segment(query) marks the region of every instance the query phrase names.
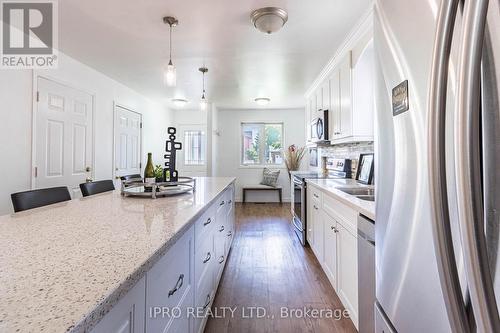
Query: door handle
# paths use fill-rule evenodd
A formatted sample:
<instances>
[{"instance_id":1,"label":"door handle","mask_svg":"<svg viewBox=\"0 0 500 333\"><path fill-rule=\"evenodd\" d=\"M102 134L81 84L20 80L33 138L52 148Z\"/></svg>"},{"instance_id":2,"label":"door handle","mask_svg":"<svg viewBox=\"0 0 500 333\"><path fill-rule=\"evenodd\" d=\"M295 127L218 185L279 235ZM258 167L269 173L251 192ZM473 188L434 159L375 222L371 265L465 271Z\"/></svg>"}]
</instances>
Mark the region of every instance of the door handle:
<instances>
[{"instance_id":1,"label":"door handle","mask_svg":"<svg viewBox=\"0 0 500 333\"><path fill-rule=\"evenodd\" d=\"M223 255L219 257L219 262L218 260L219 264L220 264L224 262L224 260L225 260Z\"/></svg>"},{"instance_id":2,"label":"door handle","mask_svg":"<svg viewBox=\"0 0 500 333\"><path fill-rule=\"evenodd\" d=\"M183 284L184 274L181 274L178 279L176 283L176 284L173 289L171 289L168 293L168 297L172 296L173 295L181 288Z\"/></svg>"},{"instance_id":3,"label":"door handle","mask_svg":"<svg viewBox=\"0 0 500 333\"><path fill-rule=\"evenodd\" d=\"M210 304L211 298L210 294L207 294L206 301L206 302L203 307L203 310L205 310L208 306Z\"/></svg>"},{"instance_id":4,"label":"door handle","mask_svg":"<svg viewBox=\"0 0 500 333\"><path fill-rule=\"evenodd\" d=\"M428 173L431 198L432 229L439 274L447 311L450 321L452 331L456 332L465 333L470 331L465 306L463 301L456 263L451 232L447 194L446 173L446 165L443 159L445 146L445 120L449 61L455 21L458 9L459 0L442 0L438 13L431 70L428 115L428 158L429 164Z\"/></svg>"},{"instance_id":5,"label":"door handle","mask_svg":"<svg viewBox=\"0 0 500 333\"><path fill-rule=\"evenodd\" d=\"M208 252L206 257L203 261L203 263L207 263L211 258L211 254L212 253Z\"/></svg>"},{"instance_id":6,"label":"door handle","mask_svg":"<svg viewBox=\"0 0 500 333\"><path fill-rule=\"evenodd\" d=\"M206 222L204 222L204 226L206 226L212 222L211 218L208 218Z\"/></svg>"},{"instance_id":7,"label":"door handle","mask_svg":"<svg viewBox=\"0 0 500 333\"><path fill-rule=\"evenodd\" d=\"M219 232L225 231L223 230L225 229L224 226L221 226L220 230L219 228Z\"/></svg>"},{"instance_id":8,"label":"door handle","mask_svg":"<svg viewBox=\"0 0 500 333\"><path fill-rule=\"evenodd\" d=\"M91 167L87 166L85 169L86 172L91 172Z\"/></svg>"},{"instance_id":9,"label":"door handle","mask_svg":"<svg viewBox=\"0 0 500 333\"><path fill-rule=\"evenodd\" d=\"M457 92L458 98L457 116L455 118L455 136L457 148L455 150L458 213L461 238L464 255L465 269L476 326L478 332L500 332L500 320L496 303L489 265L484 230L484 219L482 193L480 120L481 116L480 100L481 96L481 62L489 0L465 1L463 16L464 25L461 37L461 50L458 71L459 75Z\"/></svg>"}]
</instances>

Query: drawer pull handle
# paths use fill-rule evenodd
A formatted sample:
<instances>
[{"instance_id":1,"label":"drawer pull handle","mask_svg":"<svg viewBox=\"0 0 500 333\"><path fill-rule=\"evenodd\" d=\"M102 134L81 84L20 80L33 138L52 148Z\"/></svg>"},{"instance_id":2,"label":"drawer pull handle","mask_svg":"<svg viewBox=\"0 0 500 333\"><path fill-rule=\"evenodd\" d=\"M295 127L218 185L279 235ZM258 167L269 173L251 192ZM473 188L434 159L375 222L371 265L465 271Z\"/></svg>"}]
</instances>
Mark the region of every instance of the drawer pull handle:
<instances>
[{"instance_id":1,"label":"drawer pull handle","mask_svg":"<svg viewBox=\"0 0 500 333\"><path fill-rule=\"evenodd\" d=\"M232 231L229 231L227 235L228 237L232 236Z\"/></svg>"},{"instance_id":2,"label":"drawer pull handle","mask_svg":"<svg viewBox=\"0 0 500 333\"><path fill-rule=\"evenodd\" d=\"M204 222L204 226L205 226L211 223L212 222L211 218L208 218L206 222Z\"/></svg>"},{"instance_id":3,"label":"drawer pull handle","mask_svg":"<svg viewBox=\"0 0 500 333\"><path fill-rule=\"evenodd\" d=\"M212 253L208 252L206 257L203 261L203 263L207 263L211 258L211 254Z\"/></svg>"},{"instance_id":4,"label":"drawer pull handle","mask_svg":"<svg viewBox=\"0 0 500 333\"><path fill-rule=\"evenodd\" d=\"M174 289L173 289L169 291L168 296L169 297L173 295L181 288L183 284L184 274L181 274L179 277L175 286Z\"/></svg>"},{"instance_id":5,"label":"drawer pull handle","mask_svg":"<svg viewBox=\"0 0 500 333\"><path fill-rule=\"evenodd\" d=\"M219 264L223 263L224 261L224 256L221 256L219 259Z\"/></svg>"},{"instance_id":6,"label":"drawer pull handle","mask_svg":"<svg viewBox=\"0 0 500 333\"><path fill-rule=\"evenodd\" d=\"M225 229L224 226L221 226L220 230L219 228L219 232L225 231L223 230Z\"/></svg>"},{"instance_id":7,"label":"drawer pull handle","mask_svg":"<svg viewBox=\"0 0 500 333\"><path fill-rule=\"evenodd\" d=\"M232 200L230 200L229 199L228 204L231 204L232 202Z\"/></svg>"},{"instance_id":8,"label":"drawer pull handle","mask_svg":"<svg viewBox=\"0 0 500 333\"><path fill-rule=\"evenodd\" d=\"M315 205L313 205L314 209L318 210L318 207Z\"/></svg>"},{"instance_id":9,"label":"drawer pull handle","mask_svg":"<svg viewBox=\"0 0 500 333\"><path fill-rule=\"evenodd\" d=\"M319 198L319 196L315 193L312 195L316 198Z\"/></svg>"},{"instance_id":10,"label":"drawer pull handle","mask_svg":"<svg viewBox=\"0 0 500 333\"><path fill-rule=\"evenodd\" d=\"M208 306L210 304L211 298L210 294L207 294L205 306L204 304L203 309L204 311Z\"/></svg>"},{"instance_id":11,"label":"drawer pull handle","mask_svg":"<svg viewBox=\"0 0 500 333\"><path fill-rule=\"evenodd\" d=\"M333 233L338 233L339 231L336 227L332 226L331 225L331 229L335 232Z\"/></svg>"},{"instance_id":12,"label":"drawer pull handle","mask_svg":"<svg viewBox=\"0 0 500 333\"><path fill-rule=\"evenodd\" d=\"M223 206L225 203L224 199L220 204L220 206Z\"/></svg>"}]
</instances>

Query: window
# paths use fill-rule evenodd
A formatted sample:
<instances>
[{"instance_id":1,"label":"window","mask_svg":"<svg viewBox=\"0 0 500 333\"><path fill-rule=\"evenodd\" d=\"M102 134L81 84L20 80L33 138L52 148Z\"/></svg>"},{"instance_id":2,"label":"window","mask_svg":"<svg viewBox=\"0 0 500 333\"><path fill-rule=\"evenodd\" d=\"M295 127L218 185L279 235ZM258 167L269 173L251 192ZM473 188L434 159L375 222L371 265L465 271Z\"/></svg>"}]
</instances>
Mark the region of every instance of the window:
<instances>
[{"instance_id":1,"label":"window","mask_svg":"<svg viewBox=\"0 0 500 333\"><path fill-rule=\"evenodd\" d=\"M283 145L283 123L242 123L241 127L242 137L241 161L242 165L279 165L283 163L283 153L282 149Z\"/></svg>"},{"instance_id":2,"label":"window","mask_svg":"<svg viewBox=\"0 0 500 333\"><path fill-rule=\"evenodd\" d=\"M185 146L184 162L185 165L205 165L205 144L204 146L205 132L198 130L185 130L184 133L184 140Z\"/></svg>"}]
</instances>

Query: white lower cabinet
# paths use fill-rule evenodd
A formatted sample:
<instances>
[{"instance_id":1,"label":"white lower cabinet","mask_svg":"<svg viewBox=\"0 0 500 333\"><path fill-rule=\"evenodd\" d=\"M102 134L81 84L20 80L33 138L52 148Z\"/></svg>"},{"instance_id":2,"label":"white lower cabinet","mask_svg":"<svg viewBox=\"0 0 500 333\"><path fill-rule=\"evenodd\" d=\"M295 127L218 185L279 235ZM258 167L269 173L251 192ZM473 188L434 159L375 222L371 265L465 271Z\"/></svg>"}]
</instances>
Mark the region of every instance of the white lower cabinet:
<instances>
[{"instance_id":1,"label":"white lower cabinet","mask_svg":"<svg viewBox=\"0 0 500 333\"><path fill-rule=\"evenodd\" d=\"M324 256L324 241L323 220L322 213L320 209L320 204L313 201L312 208L312 212L313 236L314 240L313 251L317 257L318 261L323 262Z\"/></svg>"},{"instance_id":2,"label":"white lower cabinet","mask_svg":"<svg viewBox=\"0 0 500 333\"><path fill-rule=\"evenodd\" d=\"M146 304L147 314L150 315L151 311L167 309L171 311L167 315L151 316L146 321L146 332L179 332L175 329L180 319L185 319L185 316L177 317L173 311L179 309L186 314L187 310L186 305L191 306L195 300L193 299L194 293L194 229L193 227L188 230L148 272L146 276L147 285L146 294ZM188 327L193 318L188 318L187 323Z\"/></svg>"},{"instance_id":3,"label":"white lower cabinet","mask_svg":"<svg viewBox=\"0 0 500 333\"><path fill-rule=\"evenodd\" d=\"M308 241L330 282L336 291L344 306L349 312L354 325L358 328L358 289L357 244L357 212L345 205L326 192L317 193L320 189L312 185L308 189L307 207L308 213L308 225L312 226L313 242Z\"/></svg>"},{"instance_id":4,"label":"white lower cabinet","mask_svg":"<svg viewBox=\"0 0 500 333\"><path fill-rule=\"evenodd\" d=\"M137 333L144 332L146 315L145 310L145 299L144 295L146 290L145 277L143 277L111 310L91 331L93 333Z\"/></svg>"},{"instance_id":5,"label":"white lower cabinet","mask_svg":"<svg viewBox=\"0 0 500 333\"><path fill-rule=\"evenodd\" d=\"M337 237L338 229L336 220L335 220L324 213L324 256L323 267L326 274L330 282L336 291L337 289L337 283L338 279L337 274Z\"/></svg>"},{"instance_id":6,"label":"white lower cabinet","mask_svg":"<svg viewBox=\"0 0 500 333\"><path fill-rule=\"evenodd\" d=\"M203 333L207 319L206 312L212 305L232 242L234 234L234 184L226 189L194 224L153 266L146 274L101 320L90 332L95 333L142 333L146 332L175 333Z\"/></svg>"},{"instance_id":7,"label":"white lower cabinet","mask_svg":"<svg viewBox=\"0 0 500 333\"><path fill-rule=\"evenodd\" d=\"M350 316L357 328L358 324L358 275L357 252L357 238L349 229L345 228L342 224L338 224L337 248L338 254L338 285L337 292L343 304L350 312Z\"/></svg>"}]
</instances>

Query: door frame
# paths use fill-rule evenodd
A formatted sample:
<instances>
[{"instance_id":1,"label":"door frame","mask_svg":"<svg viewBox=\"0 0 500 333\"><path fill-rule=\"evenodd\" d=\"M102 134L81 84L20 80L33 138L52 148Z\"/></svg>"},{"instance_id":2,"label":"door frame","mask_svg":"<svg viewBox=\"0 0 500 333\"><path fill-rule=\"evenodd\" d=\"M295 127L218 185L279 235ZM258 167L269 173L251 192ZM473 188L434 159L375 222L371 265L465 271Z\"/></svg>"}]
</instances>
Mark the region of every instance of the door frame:
<instances>
[{"instance_id":1,"label":"door frame","mask_svg":"<svg viewBox=\"0 0 500 333\"><path fill-rule=\"evenodd\" d=\"M137 111L133 108L127 106L114 100L113 103L113 130L112 149L113 153L112 160L112 170L111 168L112 179L115 180L116 178L116 137L117 127L116 120L117 108L121 108L134 113L138 114L140 117L140 124L141 122L140 131L140 138L141 142L140 147L140 174L142 174L143 166L142 167L143 157L143 146L144 142L143 137L143 114Z\"/></svg>"},{"instance_id":2,"label":"door frame","mask_svg":"<svg viewBox=\"0 0 500 333\"><path fill-rule=\"evenodd\" d=\"M96 159L95 142L95 138L96 114L95 110L96 106L96 93L79 87L78 87L73 84L46 74L40 74L39 70L34 69L32 72L32 111L31 146L31 168L30 172L31 176L31 180L30 184L31 190L36 189L36 184L35 167L37 167L36 154L36 143L37 134L36 130L38 106L37 95L39 90L38 83L38 79L44 79L55 83L90 95L92 99L92 131L91 135L92 141L92 159L91 163L92 168L90 177L95 178L95 163Z\"/></svg>"},{"instance_id":3,"label":"door frame","mask_svg":"<svg viewBox=\"0 0 500 333\"><path fill-rule=\"evenodd\" d=\"M177 168L181 174L183 172L191 173L195 173L199 172L204 174L205 176L209 176L209 165L210 163L208 151L208 136L209 138L208 124L202 123L180 123L176 124L178 140L183 143L183 148L180 154L177 155ZM187 130L202 130L204 133L204 143L205 159L204 164L200 165L186 165L185 162L185 137L184 132ZM189 177L193 175L188 174Z\"/></svg>"}]
</instances>

